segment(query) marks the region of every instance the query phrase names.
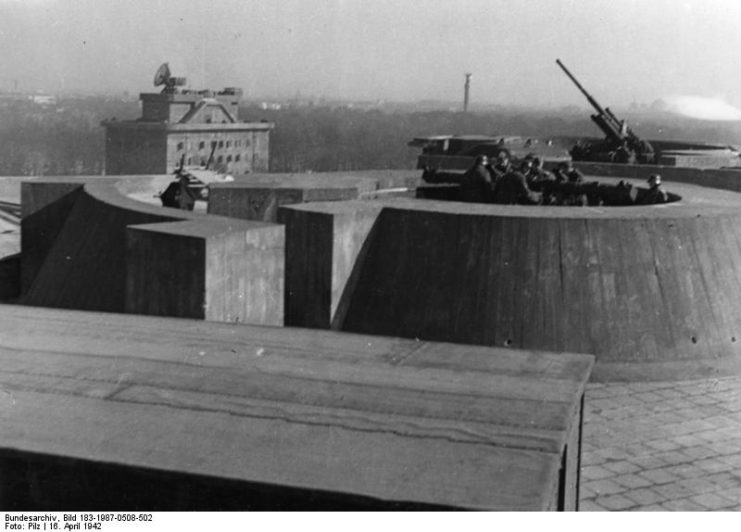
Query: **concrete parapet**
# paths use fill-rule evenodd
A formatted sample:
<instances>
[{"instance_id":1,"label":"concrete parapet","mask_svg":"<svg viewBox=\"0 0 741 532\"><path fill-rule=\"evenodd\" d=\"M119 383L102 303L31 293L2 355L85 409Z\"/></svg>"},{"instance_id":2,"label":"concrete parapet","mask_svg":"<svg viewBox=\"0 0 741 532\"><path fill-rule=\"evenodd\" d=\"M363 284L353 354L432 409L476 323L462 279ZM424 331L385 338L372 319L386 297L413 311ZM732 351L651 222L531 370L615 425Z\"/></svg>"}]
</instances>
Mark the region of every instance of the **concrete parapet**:
<instances>
[{"instance_id":1,"label":"concrete parapet","mask_svg":"<svg viewBox=\"0 0 741 532\"><path fill-rule=\"evenodd\" d=\"M126 230L126 313L197 318L213 321L222 321L283 326L283 276L284 228L280 225L252 223L221 217L210 217L205 220L196 220L128 226Z\"/></svg>"},{"instance_id":2,"label":"concrete parapet","mask_svg":"<svg viewBox=\"0 0 741 532\"><path fill-rule=\"evenodd\" d=\"M132 311L211 319L252 320L261 324L282 324L283 229L279 226L236 220L145 204L125 197L121 191L138 190L149 181L146 177L127 182L120 178L58 178L23 184L22 255L23 303L31 305L115 312ZM215 264L222 255L230 255L228 265ZM141 225L174 222L161 228ZM188 295L182 291L198 288L200 292ZM133 236L129 234L134 226L140 227ZM147 304L142 289L152 301ZM158 248L151 247L156 239Z\"/></svg>"},{"instance_id":3,"label":"concrete parapet","mask_svg":"<svg viewBox=\"0 0 741 532\"><path fill-rule=\"evenodd\" d=\"M84 180L72 179L68 180L46 180L21 184L21 235L22 263L21 292L27 292L31 286L73 207L85 182Z\"/></svg>"},{"instance_id":4,"label":"concrete parapet","mask_svg":"<svg viewBox=\"0 0 741 532\"><path fill-rule=\"evenodd\" d=\"M328 239L316 235L343 233L333 225L340 218L330 203L307 205L303 217L293 208L285 208L289 248L294 234L315 236L301 236L302 255L312 258L303 278L324 279L320 282L300 281L301 277L286 276L287 309L296 291L313 291L313 297L303 293L302 299L322 308L323 316L331 316L330 326L341 330L431 340L596 354L598 362L633 362L702 361L712 366L714 360L737 357L741 351L741 283L741 196L707 188L671 183L666 186L684 199L675 203L651 206L586 208L505 206L397 199L376 203L383 205L372 226L354 234L356 248L365 248L352 268L353 284L346 312L338 316L328 295L330 263L338 284L347 275ZM303 322L305 326L326 326L326 318L317 323ZM312 216L320 222L309 225ZM288 310L294 320L295 309Z\"/></svg>"},{"instance_id":5,"label":"concrete parapet","mask_svg":"<svg viewBox=\"0 0 741 532\"><path fill-rule=\"evenodd\" d=\"M723 152L719 150L717 154L712 151L698 152L694 150L678 150L676 151L661 151L658 163L664 166L683 167L709 169L716 169L733 166L738 162L738 155L733 152Z\"/></svg>"},{"instance_id":6,"label":"concrete parapet","mask_svg":"<svg viewBox=\"0 0 741 532\"><path fill-rule=\"evenodd\" d=\"M364 264L367 245L371 238L371 233L382 207L381 203L366 201L348 201L288 206L280 208L279 222L286 225L286 286L290 287L285 293L286 325L302 327L339 328L353 293L359 265Z\"/></svg>"},{"instance_id":7,"label":"concrete parapet","mask_svg":"<svg viewBox=\"0 0 741 532\"><path fill-rule=\"evenodd\" d=\"M110 183L90 182L63 196L59 202L51 202L35 214L22 218L22 271L24 289L22 301L29 305L120 312L125 308L126 251L125 240L125 228L129 225L173 221L183 218L177 210L150 206L125 198ZM25 241L43 241L46 252L43 256L39 252L27 258ZM37 234L45 235L50 224L58 230L49 240L38 239ZM52 214L37 221L37 215L48 212ZM63 189L62 185L53 184L53 189ZM27 273L37 274L29 281ZM29 235L27 229L30 225L34 231Z\"/></svg>"},{"instance_id":8,"label":"concrete parapet","mask_svg":"<svg viewBox=\"0 0 741 532\"><path fill-rule=\"evenodd\" d=\"M278 210L280 206L313 202L352 200L360 198L372 198L386 190L405 189L413 188L420 182L419 171L360 171L358 172L340 172L309 174L260 174L245 176L234 182L212 185L209 196L208 213L245 219L274 222L278 220Z\"/></svg>"},{"instance_id":9,"label":"concrete parapet","mask_svg":"<svg viewBox=\"0 0 741 532\"><path fill-rule=\"evenodd\" d=\"M0 201L20 204L21 190L21 183L38 179L38 177L32 176L0 176Z\"/></svg>"},{"instance_id":10,"label":"concrete parapet","mask_svg":"<svg viewBox=\"0 0 741 532\"><path fill-rule=\"evenodd\" d=\"M278 218L278 208L283 205L322 201L334 201L355 199L362 195L375 191L375 182L367 179L347 178L340 176L329 177L311 174L276 174L250 176L237 182L215 184L210 190L208 209L209 214L213 214L245 219L276 222Z\"/></svg>"},{"instance_id":11,"label":"concrete parapet","mask_svg":"<svg viewBox=\"0 0 741 532\"><path fill-rule=\"evenodd\" d=\"M594 357L443 344L304 329L261 327L187 320L0 305L0 385L10 398L0 414L0 498L6 511L101 510L342 510L383 509L574 510L578 508L584 391Z\"/></svg>"},{"instance_id":12,"label":"concrete parapet","mask_svg":"<svg viewBox=\"0 0 741 532\"><path fill-rule=\"evenodd\" d=\"M647 180L651 174L660 174L670 190L673 182L692 184L707 187L724 189L738 192L741 191L741 168L707 168L703 169L672 166L604 163L576 162L575 166L589 176L598 176Z\"/></svg>"}]
</instances>

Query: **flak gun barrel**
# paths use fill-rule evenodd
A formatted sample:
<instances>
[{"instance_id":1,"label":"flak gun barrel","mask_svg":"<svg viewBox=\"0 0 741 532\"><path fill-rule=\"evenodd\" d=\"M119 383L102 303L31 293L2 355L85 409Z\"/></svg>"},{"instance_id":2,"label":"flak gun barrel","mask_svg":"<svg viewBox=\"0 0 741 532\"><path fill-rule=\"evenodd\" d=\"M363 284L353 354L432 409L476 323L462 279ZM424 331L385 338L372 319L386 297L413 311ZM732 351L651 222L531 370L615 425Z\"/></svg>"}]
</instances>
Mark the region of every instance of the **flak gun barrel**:
<instances>
[{"instance_id":1,"label":"flak gun barrel","mask_svg":"<svg viewBox=\"0 0 741 532\"><path fill-rule=\"evenodd\" d=\"M620 123L609 109L603 109L600 105L583 87L559 59L555 61L587 99L592 106L596 110L597 114L591 117L593 121L606 135L614 141L620 142L623 138L621 130Z\"/></svg>"},{"instance_id":2,"label":"flak gun barrel","mask_svg":"<svg viewBox=\"0 0 741 532\"><path fill-rule=\"evenodd\" d=\"M600 105L583 87L579 82L571 73L559 59L557 59L556 62L559 66L577 87L584 95L592 106L594 107L598 114L602 115L606 114L604 109Z\"/></svg>"}]
</instances>

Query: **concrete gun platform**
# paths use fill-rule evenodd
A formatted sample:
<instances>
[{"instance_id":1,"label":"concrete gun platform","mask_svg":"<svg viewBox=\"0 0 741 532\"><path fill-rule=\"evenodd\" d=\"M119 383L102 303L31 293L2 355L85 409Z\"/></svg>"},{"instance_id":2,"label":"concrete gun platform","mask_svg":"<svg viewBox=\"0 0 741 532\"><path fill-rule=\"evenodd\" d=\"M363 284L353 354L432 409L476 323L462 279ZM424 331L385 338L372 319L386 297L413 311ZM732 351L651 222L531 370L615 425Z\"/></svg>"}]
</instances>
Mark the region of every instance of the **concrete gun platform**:
<instances>
[{"instance_id":1,"label":"concrete gun platform","mask_svg":"<svg viewBox=\"0 0 741 532\"><path fill-rule=\"evenodd\" d=\"M736 302L741 298L741 194L685 184L671 184L671 191L683 199L663 205L620 207L559 207L511 206L405 199L316 203L281 207L279 219L286 224L286 324L298 326L323 327L346 331L461 343L596 354L596 374L607 380L622 372L662 371L676 364L675 378L712 375L719 371L738 372L741 350L741 309Z\"/></svg>"}]
</instances>

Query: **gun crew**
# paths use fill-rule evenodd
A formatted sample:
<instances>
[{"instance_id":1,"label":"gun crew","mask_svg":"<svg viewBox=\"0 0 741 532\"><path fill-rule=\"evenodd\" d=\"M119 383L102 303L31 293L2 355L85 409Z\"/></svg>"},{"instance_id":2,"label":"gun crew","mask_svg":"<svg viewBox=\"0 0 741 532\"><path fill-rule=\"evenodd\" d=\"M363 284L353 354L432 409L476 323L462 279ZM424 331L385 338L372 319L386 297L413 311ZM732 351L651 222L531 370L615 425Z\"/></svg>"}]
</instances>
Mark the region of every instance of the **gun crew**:
<instances>
[{"instance_id":1,"label":"gun crew","mask_svg":"<svg viewBox=\"0 0 741 532\"><path fill-rule=\"evenodd\" d=\"M661 187L661 176L657 174L651 175L647 181L648 189L638 188L624 181L611 185L595 182L586 182L582 173L569 162L562 162L552 173L544 169L541 161L536 156L528 156L516 166L512 164L507 153L503 151L497 155L496 163L492 166L486 156L481 155L476 158L472 167L463 174L452 172L443 172L428 168L424 168L423 180L429 183L457 183L459 188L458 200L466 202L511 205L580 206L624 206L659 204L669 202L669 194Z\"/></svg>"}]
</instances>

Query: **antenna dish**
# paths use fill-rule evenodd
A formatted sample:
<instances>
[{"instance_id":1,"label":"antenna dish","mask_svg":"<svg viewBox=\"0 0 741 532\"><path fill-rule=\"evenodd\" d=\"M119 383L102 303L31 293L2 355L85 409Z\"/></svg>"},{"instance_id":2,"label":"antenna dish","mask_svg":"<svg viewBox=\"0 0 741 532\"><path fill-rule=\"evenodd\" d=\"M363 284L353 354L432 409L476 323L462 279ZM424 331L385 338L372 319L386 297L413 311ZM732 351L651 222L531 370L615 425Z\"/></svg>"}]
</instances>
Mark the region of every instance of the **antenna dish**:
<instances>
[{"instance_id":1,"label":"antenna dish","mask_svg":"<svg viewBox=\"0 0 741 532\"><path fill-rule=\"evenodd\" d=\"M179 92L177 88L186 85L186 78L182 77L172 77L171 74L168 63L163 63L156 72L154 78L154 86L165 85L161 93L172 94Z\"/></svg>"},{"instance_id":2,"label":"antenna dish","mask_svg":"<svg viewBox=\"0 0 741 532\"><path fill-rule=\"evenodd\" d=\"M155 74L154 79L154 86L165 85L171 76L169 65L166 61L158 68Z\"/></svg>"}]
</instances>

